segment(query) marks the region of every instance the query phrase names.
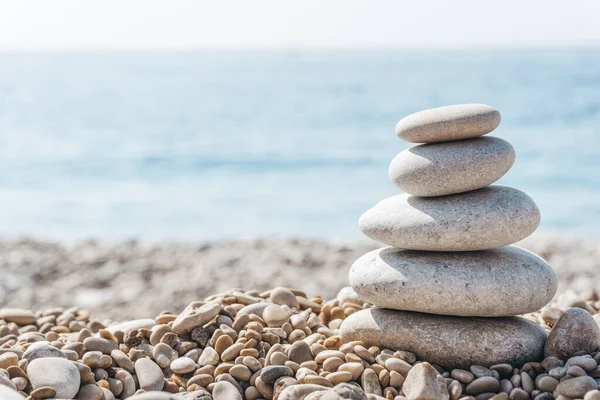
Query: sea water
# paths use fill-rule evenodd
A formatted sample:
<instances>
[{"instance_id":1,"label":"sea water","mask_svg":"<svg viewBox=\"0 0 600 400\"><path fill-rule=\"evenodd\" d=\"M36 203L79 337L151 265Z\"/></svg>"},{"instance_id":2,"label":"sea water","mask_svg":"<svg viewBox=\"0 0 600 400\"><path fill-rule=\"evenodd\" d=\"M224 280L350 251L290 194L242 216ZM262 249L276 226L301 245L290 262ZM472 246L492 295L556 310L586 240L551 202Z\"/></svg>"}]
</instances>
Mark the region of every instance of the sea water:
<instances>
[{"instance_id":1,"label":"sea water","mask_svg":"<svg viewBox=\"0 0 600 400\"><path fill-rule=\"evenodd\" d=\"M0 53L0 234L5 237L24 235L61 240L92 236L109 239L131 238L188 240L282 236L351 239L362 238L356 222L361 213L384 198L399 193L386 175L390 160L409 145L394 136L396 122L412 112L444 105L471 102L493 104L502 114L502 124L493 134L512 142L517 154L515 165L499 182L526 191L537 203L543 215L540 231L579 236L600 234L600 49L509 49L504 50L418 51L317 51L191 52L44 54Z\"/></svg>"}]
</instances>

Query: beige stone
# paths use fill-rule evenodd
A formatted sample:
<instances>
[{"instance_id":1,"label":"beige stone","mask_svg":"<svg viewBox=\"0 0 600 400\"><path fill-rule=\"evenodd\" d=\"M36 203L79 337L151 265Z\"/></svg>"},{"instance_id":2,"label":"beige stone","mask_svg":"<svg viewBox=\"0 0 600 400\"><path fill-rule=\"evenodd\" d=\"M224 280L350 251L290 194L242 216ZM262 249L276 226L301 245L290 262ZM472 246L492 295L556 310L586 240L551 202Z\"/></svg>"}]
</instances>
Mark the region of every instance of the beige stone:
<instances>
[{"instance_id":1,"label":"beige stone","mask_svg":"<svg viewBox=\"0 0 600 400\"><path fill-rule=\"evenodd\" d=\"M401 189L410 194L418 196L439 196L464 192L482 188L493 183L502 177L513 165L515 158L514 148L507 141L494 137L483 137L451 142L426 144L415 146L403 151L394 158L389 167L389 176L393 183Z\"/></svg>"},{"instance_id":2,"label":"beige stone","mask_svg":"<svg viewBox=\"0 0 600 400\"><path fill-rule=\"evenodd\" d=\"M37 317L29 310L22 309L16 308L2 308L0 311L0 319L3 319L8 322L13 322L19 325L26 325L35 323Z\"/></svg>"},{"instance_id":3,"label":"beige stone","mask_svg":"<svg viewBox=\"0 0 600 400\"><path fill-rule=\"evenodd\" d=\"M494 130L501 123L501 114L491 106L483 104L459 104L429 109L412 114L399 121L396 127L396 133L399 138L406 141L416 143L425 143L458 140L482 136Z\"/></svg>"},{"instance_id":4,"label":"beige stone","mask_svg":"<svg viewBox=\"0 0 600 400\"><path fill-rule=\"evenodd\" d=\"M388 245L406 249L437 251L463 251L484 250L512 244L528 236L535 231L540 221L540 212L531 198L519 190L507 186L494 185L474 191L439 197L420 197L404 194L391 197L380 202L360 216L359 227L365 235L374 240Z\"/></svg>"},{"instance_id":5,"label":"beige stone","mask_svg":"<svg viewBox=\"0 0 600 400\"><path fill-rule=\"evenodd\" d=\"M557 278L550 266L538 256L516 246L507 246L502 248L472 252L431 252L408 250L386 247L365 254L352 265L349 275L350 284L362 298L378 306L400 310L414 311L445 315L494 317L516 315L537 311L552 300L557 290Z\"/></svg>"},{"instance_id":6,"label":"beige stone","mask_svg":"<svg viewBox=\"0 0 600 400\"><path fill-rule=\"evenodd\" d=\"M488 366L503 363L519 366L525 362L541 360L547 335L544 329L532 322L520 317L481 318L475 317L456 317L374 308L359 311L349 316L341 326L340 333L345 341L363 340L369 346L409 351L415 354L419 359L440 365L446 368L467 368L472 365Z\"/></svg>"},{"instance_id":7,"label":"beige stone","mask_svg":"<svg viewBox=\"0 0 600 400\"><path fill-rule=\"evenodd\" d=\"M444 379L439 373L431 364L424 362L414 366L407 375L402 389L407 399L432 400L449 400L449 394Z\"/></svg>"}]
</instances>

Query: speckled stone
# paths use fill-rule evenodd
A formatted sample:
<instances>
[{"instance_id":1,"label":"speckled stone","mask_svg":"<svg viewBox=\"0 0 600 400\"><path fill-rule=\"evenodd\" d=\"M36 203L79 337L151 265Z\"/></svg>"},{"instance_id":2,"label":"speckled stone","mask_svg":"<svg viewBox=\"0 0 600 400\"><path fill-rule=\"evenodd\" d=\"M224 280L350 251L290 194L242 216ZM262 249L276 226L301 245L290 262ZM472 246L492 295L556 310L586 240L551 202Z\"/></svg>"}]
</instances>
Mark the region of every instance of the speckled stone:
<instances>
[{"instance_id":1,"label":"speckled stone","mask_svg":"<svg viewBox=\"0 0 600 400\"><path fill-rule=\"evenodd\" d=\"M359 258L352 266L349 275L350 284L362 298L379 306L394 309L446 315L491 317L516 315L536 311L551 301L557 291L557 278L549 265L533 253L515 246L508 246L497 249L473 252L431 252L404 250L388 247L372 251Z\"/></svg>"},{"instance_id":2,"label":"speckled stone","mask_svg":"<svg viewBox=\"0 0 600 400\"><path fill-rule=\"evenodd\" d=\"M396 127L396 133L399 138L406 141L416 143L426 143L458 140L472 138L484 135L494 130L501 123L501 114L491 106L483 104L459 104L429 109L412 114L399 121Z\"/></svg>"},{"instance_id":3,"label":"speckled stone","mask_svg":"<svg viewBox=\"0 0 600 400\"><path fill-rule=\"evenodd\" d=\"M389 176L393 183L407 193L418 196L438 196L465 192L485 187L500 179L513 165L515 158L514 148L507 141L494 137L482 137L466 140L418 145L403 151L394 158L389 167Z\"/></svg>"},{"instance_id":4,"label":"speckled stone","mask_svg":"<svg viewBox=\"0 0 600 400\"><path fill-rule=\"evenodd\" d=\"M420 359L449 368L467 368L472 365L490 366L495 364L506 363L517 365L532 361L538 361L542 359L544 344L547 335L544 329L532 322L520 317L481 318L473 317L468 318L399 311L379 308L374 308L359 311L349 316L341 325L340 334L345 341L363 340L367 346L377 346L381 348L398 349L412 352Z\"/></svg>"},{"instance_id":5,"label":"speckled stone","mask_svg":"<svg viewBox=\"0 0 600 400\"><path fill-rule=\"evenodd\" d=\"M448 390L444 379L432 365L426 362L423 362L415 365L408 373L405 381L402 387L404 393L408 399L425 399L448 400L449 396Z\"/></svg>"},{"instance_id":6,"label":"speckled stone","mask_svg":"<svg viewBox=\"0 0 600 400\"><path fill-rule=\"evenodd\" d=\"M531 198L519 190L507 186L493 185L475 191L439 197L420 197L404 194L391 197L380 202L360 216L359 225L362 232L371 239L388 245L411 250L447 251L462 251L485 250L512 244L525 238L535 231L540 221L540 212Z\"/></svg>"},{"instance_id":7,"label":"speckled stone","mask_svg":"<svg viewBox=\"0 0 600 400\"><path fill-rule=\"evenodd\" d=\"M155 362L148 358L140 358L135 363L135 371L139 381L139 387L147 391L161 391L164 386L164 377L161 369Z\"/></svg>"},{"instance_id":8,"label":"speckled stone","mask_svg":"<svg viewBox=\"0 0 600 400\"><path fill-rule=\"evenodd\" d=\"M546 357L554 356L560 359L565 360L575 353L582 351L590 353L596 350L600 344L600 328L590 313L584 309L578 308L570 308L562 314L554 326L548 337L545 347L544 353Z\"/></svg>"}]
</instances>

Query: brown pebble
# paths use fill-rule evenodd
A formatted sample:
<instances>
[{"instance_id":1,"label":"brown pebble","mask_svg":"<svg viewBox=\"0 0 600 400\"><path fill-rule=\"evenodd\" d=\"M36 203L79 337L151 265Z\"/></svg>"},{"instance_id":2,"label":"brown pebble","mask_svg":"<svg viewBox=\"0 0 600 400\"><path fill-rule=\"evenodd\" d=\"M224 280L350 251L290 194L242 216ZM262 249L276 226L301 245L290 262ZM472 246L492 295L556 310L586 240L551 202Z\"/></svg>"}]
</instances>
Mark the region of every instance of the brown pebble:
<instances>
[{"instance_id":1,"label":"brown pebble","mask_svg":"<svg viewBox=\"0 0 600 400\"><path fill-rule=\"evenodd\" d=\"M234 344L233 340L230 336L226 335L222 335L216 340L215 347L214 347L218 354L221 355L228 348Z\"/></svg>"},{"instance_id":2,"label":"brown pebble","mask_svg":"<svg viewBox=\"0 0 600 400\"><path fill-rule=\"evenodd\" d=\"M51 398L55 396L56 396L56 390L51 387L45 386L46 387L41 387L34 390L29 394L35 399L44 399Z\"/></svg>"}]
</instances>

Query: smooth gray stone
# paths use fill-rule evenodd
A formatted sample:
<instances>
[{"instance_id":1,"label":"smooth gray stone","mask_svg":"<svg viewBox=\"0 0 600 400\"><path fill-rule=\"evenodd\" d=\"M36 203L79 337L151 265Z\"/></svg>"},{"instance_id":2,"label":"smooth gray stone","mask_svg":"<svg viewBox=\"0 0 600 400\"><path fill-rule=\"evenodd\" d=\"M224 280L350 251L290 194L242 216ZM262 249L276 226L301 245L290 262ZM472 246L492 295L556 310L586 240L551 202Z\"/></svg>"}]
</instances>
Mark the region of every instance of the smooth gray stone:
<instances>
[{"instance_id":1,"label":"smooth gray stone","mask_svg":"<svg viewBox=\"0 0 600 400\"><path fill-rule=\"evenodd\" d=\"M541 258L530 252L514 245L496 249L473 252L430 252L407 250L388 247L372 251L359 258L351 267L349 275L350 284L362 298L381 307L446 315L491 317L516 315L537 311L551 301L557 290L557 278L550 266Z\"/></svg>"},{"instance_id":2,"label":"smooth gray stone","mask_svg":"<svg viewBox=\"0 0 600 400\"><path fill-rule=\"evenodd\" d=\"M501 114L491 106L483 104L459 104L429 109L412 114L399 121L396 127L396 133L399 138L406 141L416 143L426 143L458 140L482 136L494 130L501 123Z\"/></svg>"},{"instance_id":3,"label":"smooth gray stone","mask_svg":"<svg viewBox=\"0 0 600 400\"><path fill-rule=\"evenodd\" d=\"M214 400L242 400L242 396L236 387L232 383L225 381L218 381L214 387L212 393Z\"/></svg>"},{"instance_id":4,"label":"smooth gray stone","mask_svg":"<svg viewBox=\"0 0 600 400\"><path fill-rule=\"evenodd\" d=\"M164 386L164 377L161 368L152 360L148 358L140 358L135 363L135 370L139 383L139 388L149 391L161 391Z\"/></svg>"},{"instance_id":5,"label":"smooth gray stone","mask_svg":"<svg viewBox=\"0 0 600 400\"><path fill-rule=\"evenodd\" d=\"M403 151L394 158L389 167L389 177L396 186L410 194L418 196L438 196L465 192L485 187L500 179L513 165L515 158L514 148L504 140L490 136L458 141L418 145Z\"/></svg>"},{"instance_id":6,"label":"smooth gray stone","mask_svg":"<svg viewBox=\"0 0 600 400\"><path fill-rule=\"evenodd\" d=\"M445 251L462 251L485 250L512 244L529 236L538 227L540 220L540 212L533 200L523 192L507 186L493 185L475 191L439 197L420 197L404 194L387 198L365 212L359 219L359 227L364 234L374 240L395 247L414 250Z\"/></svg>"},{"instance_id":7,"label":"smooth gray stone","mask_svg":"<svg viewBox=\"0 0 600 400\"><path fill-rule=\"evenodd\" d=\"M496 364L505 363L518 366L530 361L541 361L543 354L544 343L547 335L544 329L532 322L520 317L507 317L489 318L445 316L379 308L360 310L346 318L340 327L340 334L343 340L348 341L362 340L366 343L365 347L371 346L412 352L421 360L440 365L446 368L460 368L467 369L472 365L490 366Z\"/></svg>"}]
</instances>

